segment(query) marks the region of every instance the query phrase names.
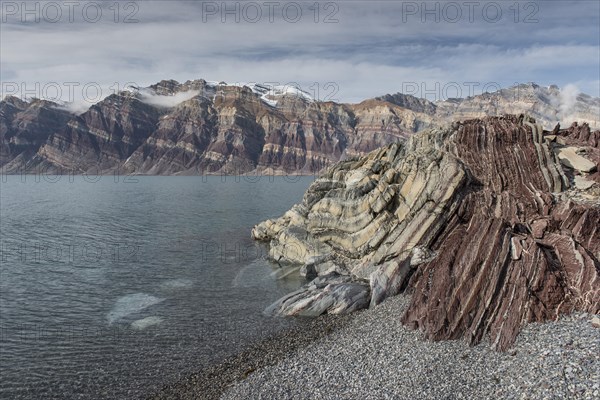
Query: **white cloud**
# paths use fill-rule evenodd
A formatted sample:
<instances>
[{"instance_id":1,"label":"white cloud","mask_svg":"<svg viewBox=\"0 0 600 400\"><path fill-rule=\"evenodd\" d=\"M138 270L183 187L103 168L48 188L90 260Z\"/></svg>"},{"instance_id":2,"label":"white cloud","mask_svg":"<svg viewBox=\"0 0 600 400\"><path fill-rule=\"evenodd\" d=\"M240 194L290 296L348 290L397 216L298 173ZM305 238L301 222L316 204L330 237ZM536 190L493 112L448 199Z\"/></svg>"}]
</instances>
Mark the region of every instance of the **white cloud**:
<instances>
[{"instance_id":1,"label":"white cloud","mask_svg":"<svg viewBox=\"0 0 600 400\"><path fill-rule=\"evenodd\" d=\"M184 92L179 92L173 95L158 95L146 90L142 90L140 93L140 99L141 101L154 106L171 108L176 106L181 103L191 99L196 96L200 94L200 91L194 91L192 90Z\"/></svg>"},{"instance_id":2,"label":"white cloud","mask_svg":"<svg viewBox=\"0 0 600 400\"><path fill-rule=\"evenodd\" d=\"M579 88L573 84L568 84L561 89L559 96L559 116L561 120L570 120L572 119L571 115L573 112L577 101L577 97L580 92Z\"/></svg>"},{"instance_id":3,"label":"white cloud","mask_svg":"<svg viewBox=\"0 0 600 400\"><path fill-rule=\"evenodd\" d=\"M420 16L403 19L402 2L338 2L337 23L321 23L329 10L322 9L317 24L308 10L299 23L286 23L279 15L273 23L264 18L256 23L221 22L219 14L206 23L203 19L201 2L141 1L136 16L140 23L115 23L105 20L95 23L20 24L4 23L0 25L2 79L31 87L36 84L79 82L76 98L84 98L81 88L94 82L103 88L102 98L131 81L143 87L165 79L187 80L200 78L233 82L296 82L310 94L318 88L320 98L332 95L332 89L323 87L329 82L337 83L339 90L335 95L339 101L356 101L381 94L400 91L404 82L416 82L427 87L454 82L495 82L502 86L531 81L544 85L577 82L581 91L597 96L600 91L599 79L600 57L598 3L586 1L576 4L558 1L539 3L538 23L515 23L507 2L502 20L497 23L485 22L480 16L473 22L447 23L422 23Z\"/></svg>"},{"instance_id":4,"label":"white cloud","mask_svg":"<svg viewBox=\"0 0 600 400\"><path fill-rule=\"evenodd\" d=\"M59 107L73 114L78 115L79 115L87 111L92 104L84 100L78 100L76 101L60 104Z\"/></svg>"}]
</instances>

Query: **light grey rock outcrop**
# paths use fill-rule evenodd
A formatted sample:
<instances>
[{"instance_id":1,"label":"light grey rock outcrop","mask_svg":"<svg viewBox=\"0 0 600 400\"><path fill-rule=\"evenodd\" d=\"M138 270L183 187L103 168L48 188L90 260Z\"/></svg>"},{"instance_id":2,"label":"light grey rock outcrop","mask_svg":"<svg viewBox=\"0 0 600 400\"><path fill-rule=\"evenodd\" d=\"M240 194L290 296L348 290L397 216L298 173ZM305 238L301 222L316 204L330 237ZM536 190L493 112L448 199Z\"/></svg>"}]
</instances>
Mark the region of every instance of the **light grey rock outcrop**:
<instances>
[{"instance_id":1,"label":"light grey rock outcrop","mask_svg":"<svg viewBox=\"0 0 600 400\"><path fill-rule=\"evenodd\" d=\"M348 276L332 273L316 278L304 287L296 291L285 296L270 306L265 310L265 314L270 315L309 316L318 316L322 314L344 314L365 308L369 303L369 287L363 283L355 282Z\"/></svg>"},{"instance_id":2,"label":"light grey rock outcrop","mask_svg":"<svg viewBox=\"0 0 600 400\"><path fill-rule=\"evenodd\" d=\"M596 164L584 157L578 154L578 147L569 146L557 149L557 154L561 162L566 166L575 170L588 173L596 171Z\"/></svg>"}]
</instances>

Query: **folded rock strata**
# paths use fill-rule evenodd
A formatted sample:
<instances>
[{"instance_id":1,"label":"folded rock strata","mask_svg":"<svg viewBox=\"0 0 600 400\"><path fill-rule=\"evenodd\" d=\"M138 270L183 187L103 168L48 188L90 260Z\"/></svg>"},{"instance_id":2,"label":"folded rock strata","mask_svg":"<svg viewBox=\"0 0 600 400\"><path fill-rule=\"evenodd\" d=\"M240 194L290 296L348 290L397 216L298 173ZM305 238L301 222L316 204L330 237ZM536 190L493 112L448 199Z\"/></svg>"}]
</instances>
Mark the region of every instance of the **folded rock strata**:
<instances>
[{"instance_id":1,"label":"folded rock strata","mask_svg":"<svg viewBox=\"0 0 600 400\"><path fill-rule=\"evenodd\" d=\"M315 278L309 285L275 303L268 312L281 315L311 315L346 312L374 305L404 290L412 292L412 304L401 318L405 324L420 329L432 340L464 338L474 344L487 337L495 349L503 350L511 346L524 323L556 318L558 314L575 310L596 313L600 311L600 197L596 175L589 175L598 168L598 132L591 132L587 124L546 132L528 116L505 115L457 122L444 129L432 129L415 135L405 142L388 145L363 157L340 162L329 169L310 186L302 201L280 218L259 223L252 231L253 238L270 242L269 257L280 263L302 264L301 272L308 278ZM586 161L563 167L561 155L565 147ZM584 177L593 183L583 190L574 186L575 178Z\"/></svg>"}]
</instances>

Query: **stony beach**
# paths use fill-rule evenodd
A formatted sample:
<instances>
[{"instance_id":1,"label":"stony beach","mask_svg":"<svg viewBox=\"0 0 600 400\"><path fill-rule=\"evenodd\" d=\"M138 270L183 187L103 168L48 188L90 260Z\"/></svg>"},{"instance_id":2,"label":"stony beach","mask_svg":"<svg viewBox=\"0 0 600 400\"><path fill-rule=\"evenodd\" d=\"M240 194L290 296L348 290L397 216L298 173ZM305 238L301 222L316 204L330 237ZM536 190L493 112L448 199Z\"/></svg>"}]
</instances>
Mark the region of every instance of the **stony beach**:
<instances>
[{"instance_id":1,"label":"stony beach","mask_svg":"<svg viewBox=\"0 0 600 400\"><path fill-rule=\"evenodd\" d=\"M400 323L400 317L408 305L409 296L401 295L387 300L380 306L343 317L327 316L308 321L276 337L269 339L234 357L164 389L153 399L468 399L600 399L600 329L592 325L592 315L584 313L564 315L556 321L530 324L520 333L514 346L505 353L491 350L487 341L471 347L463 341L425 341L420 332L408 329Z\"/></svg>"}]
</instances>

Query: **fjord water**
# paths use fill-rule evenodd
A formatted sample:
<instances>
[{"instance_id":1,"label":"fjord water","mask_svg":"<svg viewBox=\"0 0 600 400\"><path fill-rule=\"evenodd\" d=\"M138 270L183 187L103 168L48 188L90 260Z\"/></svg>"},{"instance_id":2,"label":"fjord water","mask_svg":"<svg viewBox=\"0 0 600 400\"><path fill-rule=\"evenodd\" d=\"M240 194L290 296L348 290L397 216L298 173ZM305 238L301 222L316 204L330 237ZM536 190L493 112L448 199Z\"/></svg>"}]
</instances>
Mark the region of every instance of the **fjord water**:
<instances>
[{"instance_id":1,"label":"fjord water","mask_svg":"<svg viewBox=\"0 0 600 400\"><path fill-rule=\"evenodd\" d=\"M265 261L266 247L250 240L250 231L253 225L267 218L279 216L299 200L314 177L151 177L13 176L3 176L0 188L0 227L2 251L0 269L0 398L12 399L71 398L139 398L282 328L293 322L264 316L261 312L270 303L303 283L297 275Z\"/></svg>"}]
</instances>

